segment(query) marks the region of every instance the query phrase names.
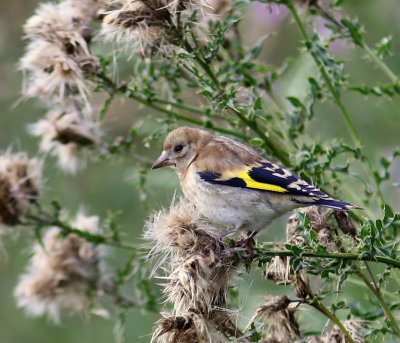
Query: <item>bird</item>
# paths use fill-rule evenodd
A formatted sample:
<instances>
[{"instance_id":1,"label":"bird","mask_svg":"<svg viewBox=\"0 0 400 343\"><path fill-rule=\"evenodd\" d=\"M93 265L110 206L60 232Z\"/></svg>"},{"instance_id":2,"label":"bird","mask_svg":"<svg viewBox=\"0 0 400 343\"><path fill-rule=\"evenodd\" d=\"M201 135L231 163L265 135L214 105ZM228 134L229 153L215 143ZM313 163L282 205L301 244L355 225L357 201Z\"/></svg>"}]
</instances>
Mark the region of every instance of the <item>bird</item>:
<instances>
[{"instance_id":1,"label":"bird","mask_svg":"<svg viewBox=\"0 0 400 343\"><path fill-rule=\"evenodd\" d=\"M174 129L166 136L161 154L152 166L152 170L168 166L172 167L179 176L181 188L185 197L196 206L200 213L214 223L226 227L225 234L231 234L241 230L256 233L268 225L278 217L297 208L311 206L319 206L346 211L360 207L330 197L292 172L266 159L258 152L252 148L228 137L216 135L206 130L185 126Z\"/></svg>"}]
</instances>

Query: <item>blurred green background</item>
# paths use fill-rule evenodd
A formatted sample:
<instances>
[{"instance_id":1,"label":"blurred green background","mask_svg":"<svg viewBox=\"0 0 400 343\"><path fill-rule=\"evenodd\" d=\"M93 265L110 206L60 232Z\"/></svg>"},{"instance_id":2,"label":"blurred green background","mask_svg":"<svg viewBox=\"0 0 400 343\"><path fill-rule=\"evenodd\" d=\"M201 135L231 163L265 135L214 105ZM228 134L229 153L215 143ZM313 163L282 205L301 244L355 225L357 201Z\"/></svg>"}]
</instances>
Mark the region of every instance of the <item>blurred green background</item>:
<instances>
[{"instance_id":1,"label":"blurred green background","mask_svg":"<svg viewBox=\"0 0 400 343\"><path fill-rule=\"evenodd\" d=\"M119 222L129 240L139 239L144 219L147 213L141 204L135 183L137 179L134 158L129 156L89 163L88 168L74 176L66 176L55 167L53 159L48 158L45 165L45 187L42 195L48 201L54 198L58 199L64 207L75 212L82 203L90 214L97 214L105 219L108 210L123 210ZM9 258L0 265L0 343L71 342L93 342L100 343L113 341L113 322L98 318L64 318L61 325L55 326L45 319L34 319L26 317L22 310L16 308L12 293L29 255L28 245L34 236L20 231L18 239L6 238L2 240ZM22 25L33 12L39 1L34 0L21 0L7 1L1 0L0 5L0 149L26 150L33 155L37 149L37 142L25 132L26 125L36 120L46 112L37 101L18 101L22 75L17 71L17 62L23 52ZM261 14L256 3L249 12L243 26L250 44L269 31L276 31L277 35L269 40L262 58L269 64L279 64L287 55L300 56L280 86L297 93L302 86L295 83L313 70L313 66L298 53L299 37L296 29L284 12L263 10L267 14ZM367 98L355 93L344 95L345 103L361 134L368 152L375 161L381 153L387 154L400 143L400 99ZM393 34L393 55L387 62L396 73L400 76L400 6L398 0L353 0L343 2L347 13L358 18L366 26L366 39L372 45L385 35ZM359 85L389 82L371 63L362 58L359 50L340 43L333 52L347 62L346 71L350 76L350 82ZM310 136L323 140L348 138L336 109L330 103L317 106L316 117L309 129ZM279 291L273 284L262 280L259 274L244 275L241 284L241 302L245 308L240 318L245 324L265 294ZM148 209L158 209L167 204L178 187L177 177L169 170L150 173L147 205ZM116 101L108 115L107 129L111 134L125 133L126 128L140 121L149 110L136 107L131 101L121 102ZM153 323L157 320L157 315L133 311L127 319L127 342L149 342ZM361 292L359 286L348 284L345 298L367 307L368 292ZM276 223L263 237L268 240L282 239L284 235L284 220ZM385 191L395 210L400 210L399 192L387 182ZM318 327L322 320L309 310L303 322L307 329ZM159 150L160 144L144 151L152 160ZM400 164L396 163L393 169L394 182L400 182ZM126 256L112 251L114 262L125 262Z\"/></svg>"}]
</instances>

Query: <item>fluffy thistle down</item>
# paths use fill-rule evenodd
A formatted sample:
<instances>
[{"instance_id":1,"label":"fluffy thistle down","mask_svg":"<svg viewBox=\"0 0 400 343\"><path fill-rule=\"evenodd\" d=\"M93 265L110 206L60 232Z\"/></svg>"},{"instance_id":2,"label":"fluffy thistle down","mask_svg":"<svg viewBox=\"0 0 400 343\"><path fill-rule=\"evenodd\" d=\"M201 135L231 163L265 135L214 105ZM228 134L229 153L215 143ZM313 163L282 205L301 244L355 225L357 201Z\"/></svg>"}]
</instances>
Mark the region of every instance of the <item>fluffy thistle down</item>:
<instances>
[{"instance_id":1,"label":"fluffy thistle down","mask_svg":"<svg viewBox=\"0 0 400 343\"><path fill-rule=\"evenodd\" d=\"M216 330L224 332L225 336L235 337L239 335L230 319L230 315L226 309L228 283L239 262L239 257L233 252L226 250L223 244L218 239L216 230L201 218L194 206L186 202L182 201L172 205L168 211L162 211L155 215L145 224L145 239L150 242L152 249L149 256L158 257L155 270L160 269L164 276L163 292L167 301L173 304L173 315L169 320L163 319L157 324L153 338L160 342L174 342L179 335L197 337L197 340L177 340L177 342L201 342L205 341L220 342L216 338L209 340L220 333L212 333ZM178 331L171 323L169 330L165 331L165 323L179 321L182 316L188 324Z\"/></svg>"},{"instance_id":2,"label":"fluffy thistle down","mask_svg":"<svg viewBox=\"0 0 400 343\"><path fill-rule=\"evenodd\" d=\"M119 0L117 1L110 1L110 10L104 12L101 32L107 41L113 42L117 42L126 47L144 53L150 48L162 42L172 43L177 33L175 23L177 12L181 16L192 11L195 8L200 8L204 6L203 1L177 0Z\"/></svg>"},{"instance_id":3,"label":"fluffy thistle down","mask_svg":"<svg viewBox=\"0 0 400 343\"><path fill-rule=\"evenodd\" d=\"M87 2L83 1L80 7L77 1L65 1L58 4L47 3L39 6L35 15L28 20L24 27L25 35L30 41L20 62L20 69L27 74L23 90L24 97L38 97L51 103L64 101L67 97L75 96L75 100L79 98L86 102L88 93L85 83L85 74L94 72L97 68L97 59L91 55L89 48L91 33L88 26L94 14L88 13Z\"/></svg>"},{"instance_id":4,"label":"fluffy thistle down","mask_svg":"<svg viewBox=\"0 0 400 343\"><path fill-rule=\"evenodd\" d=\"M226 336L219 331L215 323L202 315L193 311L192 311L184 316L174 316L166 314L156 323L153 331L152 342L163 343L225 343L228 341Z\"/></svg>"},{"instance_id":5,"label":"fluffy thistle down","mask_svg":"<svg viewBox=\"0 0 400 343\"><path fill-rule=\"evenodd\" d=\"M107 0L64 0L63 3L74 11L74 13L78 14L79 18L84 19L87 24L92 20L96 20L98 17L98 12L103 8L105 8Z\"/></svg>"},{"instance_id":6,"label":"fluffy thistle down","mask_svg":"<svg viewBox=\"0 0 400 343\"><path fill-rule=\"evenodd\" d=\"M43 237L42 244L35 243L32 250L33 254L24 273L21 277L14 293L18 306L24 308L29 315L36 316L46 315L55 322L59 322L61 311L64 310L70 313L75 313L83 310L90 300L88 295L100 295L102 284L104 280L104 268L102 260L104 256L104 248L96 246L74 234L62 237L60 228L50 227ZM99 219L95 216L89 217L80 211L70 225L75 228L95 234L99 231Z\"/></svg>"},{"instance_id":7,"label":"fluffy thistle down","mask_svg":"<svg viewBox=\"0 0 400 343\"><path fill-rule=\"evenodd\" d=\"M59 165L63 171L70 173L74 173L81 168L85 166L89 150L88 147L100 144L101 132L98 123L94 122L90 117L74 109L66 110L59 108L49 112L46 117L33 124L29 125L28 129L31 134L41 138L40 148L43 152L51 154L58 158Z\"/></svg>"},{"instance_id":8,"label":"fluffy thistle down","mask_svg":"<svg viewBox=\"0 0 400 343\"><path fill-rule=\"evenodd\" d=\"M264 343L277 342L293 342L295 339L300 338L300 333L299 326L295 318L296 304L292 303L286 296L278 296L274 297L266 297L264 304L258 308L253 319L260 318L263 322L264 330L263 328L264 336L260 342Z\"/></svg>"},{"instance_id":9,"label":"fluffy thistle down","mask_svg":"<svg viewBox=\"0 0 400 343\"><path fill-rule=\"evenodd\" d=\"M226 303L226 296L229 279L238 262L238 258L233 253L225 252L222 243L218 240L216 230L200 218L200 216L194 207L186 202L181 202L170 207L169 211L163 211L152 217L146 224L145 238L153 244L152 255L161 254L160 265L165 271L167 282L164 286L164 293L168 302L174 303L174 313L178 315L186 313L190 309L194 308L205 314L210 313L214 307L223 307Z\"/></svg>"},{"instance_id":10,"label":"fluffy thistle down","mask_svg":"<svg viewBox=\"0 0 400 343\"><path fill-rule=\"evenodd\" d=\"M41 171L42 163L36 159L29 159L25 153L19 153L13 154L10 150L0 154L0 224L5 225L15 225L19 223L28 212L33 203L37 201L41 184Z\"/></svg>"}]
</instances>

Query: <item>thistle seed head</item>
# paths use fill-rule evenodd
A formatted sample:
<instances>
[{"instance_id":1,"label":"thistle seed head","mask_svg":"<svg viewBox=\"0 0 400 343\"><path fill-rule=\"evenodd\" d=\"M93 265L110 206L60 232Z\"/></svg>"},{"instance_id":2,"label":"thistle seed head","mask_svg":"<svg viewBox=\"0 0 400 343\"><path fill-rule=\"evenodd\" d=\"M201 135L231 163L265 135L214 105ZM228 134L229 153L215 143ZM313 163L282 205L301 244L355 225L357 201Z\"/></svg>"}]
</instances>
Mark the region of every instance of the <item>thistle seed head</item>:
<instances>
[{"instance_id":1,"label":"thistle seed head","mask_svg":"<svg viewBox=\"0 0 400 343\"><path fill-rule=\"evenodd\" d=\"M191 311L181 316L176 316L165 314L163 316L155 325L151 342L158 343L227 343L227 337L222 334L215 325L216 324L196 311Z\"/></svg>"},{"instance_id":2,"label":"thistle seed head","mask_svg":"<svg viewBox=\"0 0 400 343\"><path fill-rule=\"evenodd\" d=\"M20 68L26 75L22 94L27 97L37 97L52 104L61 102L74 97L74 101L82 101L87 104L88 91L85 82L85 74L94 73L97 69L98 63L95 57L91 55L89 45L92 37L88 26L92 18L83 9L87 4L89 0L83 1L80 7L76 1L65 1L58 4L47 3L39 6L34 16L29 19L24 27L25 33L30 42L27 46L26 51L20 62Z\"/></svg>"},{"instance_id":3,"label":"thistle seed head","mask_svg":"<svg viewBox=\"0 0 400 343\"><path fill-rule=\"evenodd\" d=\"M89 147L100 144L102 133L98 124L89 116L73 108L69 109L56 108L48 113L46 117L33 124L28 126L28 131L33 135L41 138L40 148L43 152L51 154L58 158L59 164L62 170L69 173L74 173L85 166L87 158L89 154Z\"/></svg>"},{"instance_id":4,"label":"thistle seed head","mask_svg":"<svg viewBox=\"0 0 400 343\"><path fill-rule=\"evenodd\" d=\"M264 337L261 342L267 343L268 342L291 342L300 337L300 329L295 316L296 306L291 306L292 302L285 296L277 296L275 297L266 297L265 303L257 309L255 316L262 319L264 323Z\"/></svg>"},{"instance_id":5,"label":"thistle seed head","mask_svg":"<svg viewBox=\"0 0 400 343\"><path fill-rule=\"evenodd\" d=\"M19 153L13 154L10 150L0 154L0 224L7 225L14 225L18 224L28 212L33 203L36 202L39 195L41 184L41 176L42 162L36 159L29 159L25 153Z\"/></svg>"},{"instance_id":6,"label":"thistle seed head","mask_svg":"<svg viewBox=\"0 0 400 343\"><path fill-rule=\"evenodd\" d=\"M228 287L228 282L239 261L239 257L232 253L225 252L223 244L218 240L216 230L203 220L194 206L183 200L171 206L170 211L162 211L148 221L145 228L145 239L149 241L153 247L150 256L161 256L155 268L163 270L164 274L162 278L166 280L164 287L164 293L167 301L174 304L174 314L180 315L194 308L206 315L216 307L224 307L226 302L226 295Z\"/></svg>"},{"instance_id":7,"label":"thistle seed head","mask_svg":"<svg viewBox=\"0 0 400 343\"><path fill-rule=\"evenodd\" d=\"M55 322L59 322L61 310L65 310L73 313L82 311L89 302L88 294L91 293L96 295L100 294L102 285L104 281L105 269L103 264L104 248L92 244L75 234L70 234L63 238L59 227L50 227L43 237L42 244L35 243L32 250L33 254L24 273L21 277L14 293L19 307L24 308L29 315L36 316L46 315ZM97 216L88 217L81 211L71 223L71 226L80 230L92 233L99 233L99 220Z\"/></svg>"}]
</instances>

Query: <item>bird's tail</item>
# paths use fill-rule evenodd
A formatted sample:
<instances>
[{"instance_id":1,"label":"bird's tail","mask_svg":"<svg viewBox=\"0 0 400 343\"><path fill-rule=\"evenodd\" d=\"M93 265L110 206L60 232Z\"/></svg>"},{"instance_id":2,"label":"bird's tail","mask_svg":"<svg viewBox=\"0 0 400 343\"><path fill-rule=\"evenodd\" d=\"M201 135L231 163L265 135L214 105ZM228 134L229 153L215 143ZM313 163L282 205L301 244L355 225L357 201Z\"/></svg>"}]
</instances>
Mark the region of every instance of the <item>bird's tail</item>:
<instances>
[{"instance_id":1,"label":"bird's tail","mask_svg":"<svg viewBox=\"0 0 400 343\"><path fill-rule=\"evenodd\" d=\"M362 209L361 207L345 202L333 199L319 199L312 203L312 205L313 205L326 207L334 209L342 210L346 211L354 209Z\"/></svg>"}]
</instances>

